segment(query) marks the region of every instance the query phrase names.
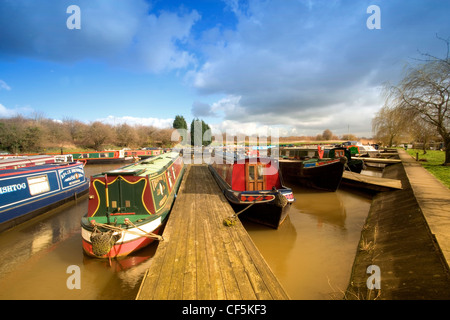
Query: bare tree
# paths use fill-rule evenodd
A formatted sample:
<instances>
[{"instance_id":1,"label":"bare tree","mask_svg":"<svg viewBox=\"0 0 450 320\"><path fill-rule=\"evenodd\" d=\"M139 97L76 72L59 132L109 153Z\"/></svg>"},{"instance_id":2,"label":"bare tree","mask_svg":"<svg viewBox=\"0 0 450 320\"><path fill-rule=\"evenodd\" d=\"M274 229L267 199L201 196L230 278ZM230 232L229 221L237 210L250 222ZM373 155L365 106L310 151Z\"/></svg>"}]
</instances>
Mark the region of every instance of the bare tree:
<instances>
[{"instance_id":1,"label":"bare tree","mask_svg":"<svg viewBox=\"0 0 450 320\"><path fill-rule=\"evenodd\" d=\"M122 124L115 127L116 135L116 144L121 147L126 147L137 146L137 134L135 128L130 126L127 124Z\"/></svg>"},{"instance_id":2,"label":"bare tree","mask_svg":"<svg viewBox=\"0 0 450 320\"><path fill-rule=\"evenodd\" d=\"M103 146L111 141L112 137L112 130L111 126L102 123L98 121L94 121L96 122L91 123L89 128L86 133L85 139L86 139L88 145L92 146L93 149L98 150L102 150Z\"/></svg>"},{"instance_id":3,"label":"bare tree","mask_svg":"<svg viewBox=\"0 0 450 320\"><path fill-rule=\"evenodd\" d=\"M400 109L396 107L391 107L389 100L386 103L379 111L372 120L372 129L374 133L377 140L390 147L394 144L397 144L402 136L402 134L407 127L407 123L405 118Z\"/></svg>"},{"instance_id":4,"label":"bare tree","mask_svg":"<svg viewBox=\"0 0 450 320\"><path fill-rule=\"evenodd\" d=\"M408 115L410 119L417 117L421 118L424 122L428 123L436 129L443 141L445 149L445 160L444 165L450 165L450 80L450 60L449 53L450 43L448 39L438 38L445 42L447 47L447 56L443 59L432 56L428 54L424 55L427 58L419 64L408 69L404 78L397 86L391 86L388 90L388 95L387 100Z\"/></svg>"},{"instance_id":5,"label":"bare tree","mask_svg":"<svg viewBox=\"0 0 450 320\"><path fill-rule=\"evenodd\" d=\"M430 124L431 123L424 121L422 118L418 117L411 122L411 124L409 127L409 131L416 142L422 143L423 154L427 154L427 148L428 144L432 139L436 138L437 134L435 127Z\"/></svg>"}]
</instances>

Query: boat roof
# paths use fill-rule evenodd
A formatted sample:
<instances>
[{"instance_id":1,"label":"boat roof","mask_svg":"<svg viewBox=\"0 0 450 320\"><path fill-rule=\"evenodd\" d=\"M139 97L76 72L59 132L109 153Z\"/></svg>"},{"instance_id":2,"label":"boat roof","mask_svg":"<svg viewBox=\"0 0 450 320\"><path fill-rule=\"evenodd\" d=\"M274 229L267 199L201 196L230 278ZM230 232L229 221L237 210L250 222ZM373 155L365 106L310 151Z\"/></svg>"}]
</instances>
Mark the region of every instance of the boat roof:
<instances>
[{"instance_id":1,"label":"boat roof","mask_svg":"<svg viewBox=\"0 0 450 320\"><path fill-rule=\"evenodd\" d=\"M0 176L3 176L15 174L30 173L34 171L38 172L53 169L58 169L65 166L76 164L82 164L79 162L64 163L58 162L54 162L56 163L52 163L37 165L23 167L19 167L15 169L4 169L0 170Z\"/></svg>"},{"instance_id":2,"label":"boat roof","mask_svg":"<svg viewBox=\"0 0 450 320\"><path fill-rule=\"evenodd\" d=\"M170 152L147 159L138 162L130 165L124 166L120 168L104 172L100 175L96 176L113 175L122 175L145 176L157 174L163 171L179 156L179 152Z\"/></svg>"},{"instance_id":3,"label":"boat roof","mask_svg":"<svg viewBox=\"0 0 450 320\"><path fill-rule=\"evenodd\" d=\"M0 167L4 167L10 165L14 165L29 164L34 163L40 161L55 161L55 156L51 155L35 155L31 156L5 156L4 158L0 159Z\"/></svg>"},{"instance_id":4,"label":"boat roof","mask_svg":"<svg viewBox=\"0 0 450 320\"><path fill-rule=\"evenodd\" d=\"M278 159L273 157L263 156L248 156L241 154L233 152L227 152L225 153L218 153L217 155L218 157L222 157L225 163L230 164L244 164L244 163L253 161L258 162L269 163L278 161Z\"/></svg>"}]
</instances>

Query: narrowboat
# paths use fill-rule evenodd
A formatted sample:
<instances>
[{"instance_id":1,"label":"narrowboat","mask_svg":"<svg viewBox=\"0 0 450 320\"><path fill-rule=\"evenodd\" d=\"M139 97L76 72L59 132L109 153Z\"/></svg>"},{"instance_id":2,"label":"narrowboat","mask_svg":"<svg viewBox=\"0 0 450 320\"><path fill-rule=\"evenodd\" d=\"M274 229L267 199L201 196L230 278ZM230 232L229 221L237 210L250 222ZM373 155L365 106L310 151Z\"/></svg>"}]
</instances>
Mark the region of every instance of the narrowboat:
<instances>
[{"instance_id":1,"label":"narrowboat","mask_svg":"<svg viewBox=\"0 0 450 320\"><path fill-rule=\"evenodd\" d=\"M321 190L330 191L336 191L338 188L342 179L344 168L347 162L347 158L343 157L338 159L324 158L311 158L308 156L303 156L301 149L293 148L285 148L280 151L282 159L279 160L279 165L284 178L293 183Z\"/></svg>"},{"instance_id":2,"label":"narrowboat","mask_svg":"<svg viewBox=\"0 0 450 320\"><path fill-rule=\"evenodd\" d=\"M126 155L125 150L118 150L96 151L82 152L78 152L64 153L61 149L61 153L47 153L46 156L53 157L61 158L69 156L74 160L92 164L97 163L97 164L108 163L116 163L131 162L134 158L134 157ZM22 154L19 156L37 156L40 154L33 154Z\"/></svg>"},{"instance_id":3,"label":"narrowboat","mask_svg":"<svg viewBox=\"0 0 450 320\"><path fill-rule=\"evenodd\" d=\"M295 201L291 188L284 186L282 176L278 168L278 160L273 158L255 157L245 157L239 158L234 155L223 155L223 161L216 161L208 165L209 169L226 198L233 208L235 212L239 213L239 217L253 221L276 229L283 223L289 212L291 204Z\"/></svg>"},{"instance_id":4,"label":"narrowboat","mask_svg":"<svg viewBox=\"0 0 450 320\"><path fill-rule=\"evenodd\" d=\"M32 156L7 156L3 157L0 161L0 169L15 169L23 167L29 167L33 166L46 164L58 162L71 162L72 160L68 161L64 161L56 156L48 155L34 155Z\"/></svg>"},{"instance_id":5,"label":"narrowboat","mask_svg":"<svg viewBox=\"0 0 450 320\"><path fill-rule=\"evenodd\" d=\"M167 153L113 170L104 172L97 175L91 176L88 207L88 212L81 220L82 248L88 256L100 258L113 258L126 256L133 252L142 248L156 240L161 240L159 233L167 219L173 204L185 170L182 156L178 152Z\"/></svg>"},{"instance_id":6,"label":"narrowboat","mask_svg":"<svg viewBox=\"0 0 450 320\"><path fill-rule=\"evenodd\" d=\"M363 156L367 156L368 157L376 154L380 152L372 146L370 145L364 145L360 142L356 141L347 141L342 144L342 146L343 146L350 150L352 156L355 155Z\"/></svg>"},{"instance_id":7,"label":"narrowboat","mask_svg":"<svg viewBox=\"0 0 450 320\"><path fill-rule=\"evenodd\" d=\"M0 232L8 229L39 215L68 201L84 194L88 192L89 182L86 178L84 168L84 164L80 162L75 162L63 163L55 162L45 164L25 165L21 167L0 170Z\"/></svg>"},{"instance_id":8,"label":"narrowboat","mask_svg":"<svg viewBox=\"0 0 450 320\"><path fill-rule=\"evenodd\" d=\"M83 152L79 152L71 153L75 160L83 161L91 164L98 163L96 164L107 163L116 163L132 161L133 157L125 155L125 150L109 150L107 151Z\"/></svg>"},{"instance_id":9,"label":"narrowboat","mask_svg":"<svg viewBox=\"0 0 450 320\"><path fill-rule=\"evenodd\" d=\"M345 167L346 170L357 173L361 173L361 172L364 168L364 161L360 159L354 158L353 159L349 149L345 147L333 147L335 148L325 149L324 148L322 158L326 158L337 159L344 157L347 159L347 163Z\"/></svg>"},{"instance_id":10,"label":"narrowboat","mask_svg":"<svg viewBox=\"0 0 450 320\"><path fill-rule=\"evenodd\" d=\"M144 159L159 155L163 153L164 153L162 149L156 148L146 148L148 149L132 150L125 150L125 156L128 157L132 157L137 158Z\"/></svg>"}]
</instances>

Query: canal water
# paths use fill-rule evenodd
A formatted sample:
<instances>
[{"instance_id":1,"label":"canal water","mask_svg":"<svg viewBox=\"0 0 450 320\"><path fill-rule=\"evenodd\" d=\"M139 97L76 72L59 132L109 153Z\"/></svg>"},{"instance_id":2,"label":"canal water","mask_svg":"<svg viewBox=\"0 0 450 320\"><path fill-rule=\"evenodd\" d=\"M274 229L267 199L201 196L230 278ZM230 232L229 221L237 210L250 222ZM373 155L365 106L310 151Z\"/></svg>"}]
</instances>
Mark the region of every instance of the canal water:
<instances>
[{"instance_id":1,"label":"canal water","mask_svg":"<svg viewBox=\"0 0 450 320\"><path fill-rule=\"evenodd\" d=\"M0 299L103 300L117 299L122 300L135 298L145 272L149 267L157 247L155 243L131 256L120 260L112 260L112 265L107 261L89 258L84 255L81 246L80 219L86 213L88 200L84 197L75 203L70 203L46 213L21 225L0 234ZM320 300L341 299L347 286L361 231L370 207L371 197L365 193L350 189L341 189L336 192L323 192L292 186L296 199L288 218L277 231L246 222L245 226L256 245L292 299L311 299ZM85 169L88 176L115 168L121 165L87 165ZM74 266L80 270L80 288L69 289Z\"/></svg>"}]
</instances>

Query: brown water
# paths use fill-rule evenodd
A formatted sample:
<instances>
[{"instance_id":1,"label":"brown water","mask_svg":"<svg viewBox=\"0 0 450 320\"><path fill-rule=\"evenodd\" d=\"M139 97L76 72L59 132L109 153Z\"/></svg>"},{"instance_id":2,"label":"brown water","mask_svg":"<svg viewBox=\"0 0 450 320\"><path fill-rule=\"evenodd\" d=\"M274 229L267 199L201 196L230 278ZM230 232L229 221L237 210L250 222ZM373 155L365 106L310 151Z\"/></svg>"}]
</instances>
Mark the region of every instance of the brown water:
<instances>
[{"instance_id":1,"label":"brown water","mask_svg":"<svg viewBox=\"0 0 450 320\"><path fill-rule=\"evenodd\" d=\"M263 256L288 293L291 299L314 299L318 300L341 299L346 288L349 283L350 274L361 232L370 207L371 199L368 195L349 189L339 190L335 192L324 192L306 189L301 187L289 186L293 189L296 200L290 211L288 218L278 230L268 230L257 225L244 222L245 227Z\"/></svg>"},{"instance_id":2,"label":"brown water","mask_svg":"<svg viewBox=\"0 0 450 320\"><path fill-rule=\"evenodd\" d=\"M155 243L131 256L120 260L112 260L112 267L107 261L89 258L83 254L81 244L80 219L86 213L88 200L86 196L75 203L71 203L49 212L8 231L0 233L0 299L92 299L134 299L136 295L145 272L149 267L157 246ZM350 189L333 192L310 191L299 187L293 187L296 199L288 218L278 231L245 222L246 228L257 246L292 299L340 299L348 283L351 269L361 231L370 206L370 197ZM69 266L79 266L81 289L69 289L66 282L73 274L67 271ZM120 166L120 165L87 165L85 169L88 176Z\"/></svg>"}]
</instances>

